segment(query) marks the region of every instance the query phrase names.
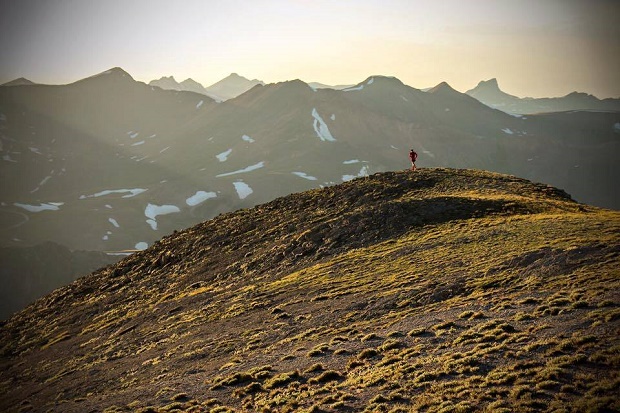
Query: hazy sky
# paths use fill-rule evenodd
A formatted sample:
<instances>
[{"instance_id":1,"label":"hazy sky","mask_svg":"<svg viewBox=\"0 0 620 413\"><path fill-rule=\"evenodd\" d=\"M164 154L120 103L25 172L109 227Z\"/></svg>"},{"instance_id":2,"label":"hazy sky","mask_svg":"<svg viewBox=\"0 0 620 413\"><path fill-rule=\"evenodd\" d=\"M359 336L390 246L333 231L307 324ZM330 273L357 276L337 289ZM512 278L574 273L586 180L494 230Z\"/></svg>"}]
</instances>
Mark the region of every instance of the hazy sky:
<instances>
[{"instance_id":1,"label":"hazy sky","mask_svg":"<svg viewBox=\"0 0 620 413\"><path fill-rule=\"evenodd\" d=\"M620 0L362 0L358 1L282 0L0 0L0 84L22 76L39 83L69 83L119 65L138 80L147 82L165 75L174 75L178 82L190 77L207 86L234 72L270 83L297 78L331 84L357 83L374 74L394 75L410 86L422 88L446 81L461 92L471 88L479 82L496 76L503 91L520 96L561 96L575 90L591 93L599 97L620 97Z\"/></svg>"}]
</instances>

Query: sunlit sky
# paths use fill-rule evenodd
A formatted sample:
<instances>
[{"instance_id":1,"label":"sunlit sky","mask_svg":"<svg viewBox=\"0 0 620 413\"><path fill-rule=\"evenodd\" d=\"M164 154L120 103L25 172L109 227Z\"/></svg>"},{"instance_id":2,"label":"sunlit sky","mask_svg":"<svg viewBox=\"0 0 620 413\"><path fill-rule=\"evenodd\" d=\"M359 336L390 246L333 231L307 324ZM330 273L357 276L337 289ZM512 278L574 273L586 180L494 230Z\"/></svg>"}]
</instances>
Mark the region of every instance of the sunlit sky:
<instances>
[{"instance_id":1,"label":"sunlit sky","mask_svg":"<svg viewBox=\"0 0 620 413\"><path fill-rule=\"evenodd\" d=\"M371 75L393 75L412 87L425 88L446 81L461 92L472 88L481 80L497 78L503 91L522 97L563 96L575 90L594 94L599 97L620 97L620 0L363 0L357 1L287 0L0 0L0 84L22 76L38 83L59 84L69 83L116 66L122 67L136 79L147 82L165 75L173 75L179 82L189 77L207 86L234 72L269 83L297 78L329 84L356 84Z\"/></svg>"}]
</instances>

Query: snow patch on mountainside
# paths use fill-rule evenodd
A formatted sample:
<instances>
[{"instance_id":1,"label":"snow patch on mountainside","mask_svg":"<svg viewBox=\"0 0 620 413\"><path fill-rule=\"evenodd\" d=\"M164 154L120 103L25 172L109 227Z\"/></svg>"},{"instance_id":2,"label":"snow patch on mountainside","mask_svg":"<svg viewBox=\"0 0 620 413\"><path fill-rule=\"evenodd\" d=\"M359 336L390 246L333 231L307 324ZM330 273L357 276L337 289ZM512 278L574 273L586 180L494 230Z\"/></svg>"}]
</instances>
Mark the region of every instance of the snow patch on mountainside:
<instances>
[{"instance_id":1,"label":"snow patch on mountainside","mask_svg":"<svg viewBox=\"0 0 620 413\"><path fill-rule=\"evenodd\" d=\"M177 206L173 205L157 205L148 203L144 213L147 218L149 218L146 222L150 225L153 230L157 230L157 216L180 212L180 210Z\"/></svg>"},{"instance_id":2,"label":"snow patch on mountainside","mask_svg":"<svg viewBox=\"0 0 620 413\"><path fill-rule=\"evenodd\" d=\"M250 187L249 185L242 181L236 181L238 182L233 182L233 184L238 195L240 199L244 199L248 196L253 193L253 191Z\"/></svg>"},{"instance_id":3,"label":"snow patch on mountainside","mask_svg":"<svg viewBox=\"0 0 620 413\"><path fill-rule=\"evenodd\" d=\"M347 88L342 90L343 92L358 91L362 90L364 87L364 85L362 83L361 85L354 87Z\"/></svg>"},{"instance_id":4,"label":"snow patch on mountainside","mask_svg":"<svg viewBox=\"0 0 620 413\"><path fill-rule=\"evenodd\" d=\"M48 180L52 178L52 176L51 175L47 176L39 183L39 184L36 188L29 192L33 193L37 192L40 188L41 186L45 185L48 181ZM53 174L54 171L50 172Z\"/></svg>"},{"instance_id":5,"label":"snow patch on mountainside","mask_svg":"<svg viewBox=\"0 0 620 413\"><path fill-rule=\"evenodd\" d=\"M312 109L312 115L314 119L313 124L314 129L318 137L323 141L337 141L330 132L328 127L319 114L315 107Z\"/></svg>"},{"instance_id":6,"label":"snow patch on mountainside","mask_svg":"<svg viewBox=\"0 0 620 413\"><path fill-rule=\"evenodd\" d=\"M34 205L18 203L14 203L13 205L21 208L26 210L30 212L40 212L48 210L55 211L59 210L61 206L65 204L62 202L50 202L48 203L42 203L39 205Z\"/></svg>"},{"instance_id":7,"label":"snow patch on mountainside","mask_svg":"<svg viewBox=\"0 0 620 413\"><path fill-rule=\"evenodd\" d=\"M135 244L135 248L138 250L144 250L148 248L148 244L145 242L139 242Z\"/></svg>"},{"instance_id":8,"label":"snow patch on mountainside","mask_svg":"<svg viewBox=\"0 0 620 413\"><path fill-rule=\"evenodd\" d=\"M232 151L232 148L226 151L216 155L216 158L221 162L225 162Z\"/></svg>"},{"instance_id":9,"label":"snow patch on mountainside","mask_svg":"<svg viewBox=\"0 0 620 413\"><path fill-rule=\"evenodd\" d=\"M238 174L250 172L261 168L264 167L264 161L262 161L258 163L236 171L225 173L216 175L216 177L224 177L233 175Z\"/></svg>"},{"instance_id":10,"label":"snow patch on mountainside","mask_svg":"<svg viewBox=\"0 0 620 413\"><path fill-rule=\"evenodd\" d=\"M196 105L196 109L198 109L203 105L204 101L202 100L200 100Z\"/></svg>"},{"instance_id":11,"label":"snow patch on mountainside","mask_svg":"<svg viewBox=\"0 0 620 413\"><path fill-rule=\"evenodd\" d=\"M242 137L243 140L249 143L254 143L255 141L254 139L249 136L244 134Z\"/></svg>"},{"instance_id":12,"label":"snow patch on mountainside","mask_svg":"<svg viewBox=\"0 0 620 413\"><path fill-rule=\"evenodd\" d=\"M157 225L157 221L152 219L147 219L146 222L150 225L153 230L157 230L158 226Z\"/></svg>"},{"instance_id":13,"label":"snow patch on mountainside","mask_svg":"<svg viewBox=\"0 0 620 413\"><path fill-rule=\"evenodd\" d=\"M342 177L342 181L344 182L349 181L358 177L370 176L369 175L369 167L365 164L360 170L358 174L356 175L343 175Z\"/></svg>"},{"instance_id":14,"label":"snow patch on mountainside","mask_svg":"<svg viewBox=\"0 0 620 413\"><path fill-rule=\"evenodd\" d=\"M342 91L347 92L354 91L358 91L363 90L365 85L364 84L360 84L359 86L350 87L345 89L342 89ZM374 77L372 78L370 78L366 84L367 85L371 85L374 81Z\"/></svg>"},{"instance_id":15,"label":"snow patch on mountainside","mask_svg":"<svg viewBox=\"0 0 620 413\"><path fill-rule=\"evenodd\" d=\"M157 205L148 203L144 213L146 217L155 220L157 216L180 212L180 210L177 206L173 205Z\"/></svg>"},{"instance_id":16,"label":"snow patch on mountainside","mask_svg":"<svg viewBox=\"0 0 620 413\"><path fill-rule=\"evenodd\" d=\"M303 172L292 172L292 174L293 174L300 177L305 179L314 181L318 179L317 178L313 176L311 176Z\"/></svg>"},{"instance_id":17,"label":"snow patch on mountainside","mask_svg":"<svg viewBox=\"0 0 620 413\"><path fill-rule=\"evenodd\" d=\"M108 220L114 227L119 228L120 228L120 226L117 221L113 218L108 218Z\"/></svg>"},{"instance_id":18,"label":"snow patch on mountainside","mask_svg":"<svg viewBox=\"0 0 620 413\"><path fill-rule=\"evenodd\" d=\"M186 204L189 206L195 206L209 199L218 197L216 196L218 195L214 192L197 191L195 194L190 197L186 199Z\"/></svg>"},{"instance_id":19,"label":"snow patch on mountainside","mask_svg":"<svg viewBox=\"0 0 620 413\"><path fill-rule=\"evenodd\" d=\"M78 199L84 199L104 196L112 194L121 193L129 193L126 195L122 196L122 198L130 198L138 195L142 193L147 191L147 189L139 188L132 189L124 189L106 190L90 195L81 195Z\"/></svg>"}]
</instances>

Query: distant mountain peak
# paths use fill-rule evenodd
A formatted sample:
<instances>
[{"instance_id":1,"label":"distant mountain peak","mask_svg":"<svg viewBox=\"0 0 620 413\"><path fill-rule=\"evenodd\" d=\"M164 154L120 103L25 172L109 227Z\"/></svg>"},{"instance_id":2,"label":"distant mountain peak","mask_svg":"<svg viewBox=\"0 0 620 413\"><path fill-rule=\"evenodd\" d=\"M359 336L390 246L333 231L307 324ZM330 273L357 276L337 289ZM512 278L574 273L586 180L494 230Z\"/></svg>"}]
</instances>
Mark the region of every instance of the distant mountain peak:
<instances>
[{"instance_id":1,"label":"distant mountain peak","mask_svg":"<svg viewBox=\"0 0 620 413\"><path fill-rule=\"evenodd\" d=\"M364 81L352 86L341 88L341 90L346 92L357 91L363 90L364 88L369 87L376 86L377 84L390 85L390 84L400 86L404 85L400 80L395 77L380 75L374 75L365 79Z\"/></svg>"},{"instance_id":2,"label":"distant mountain peak","mask_svg":"<svg viewBox=\"0 0 620 413\"><path fill-rule=\"evenodd\" d=\"M229 76L205 88L210 93L219 96L223 101L240 95L259 84L264 86L264 82L256 79L250 80L236 73L231 73Z\"/></svg>"},{"instance_id":3,"label":"distant mountain peak","mask_svg":"<svg viewBox=\"0 0 620 413\"><path fill-rule=\"evenodd\" d=\"M107 70L80 80L76 83L80 82L98 80L105 79L109 79L129 81L135 81L131 75L120 67L114 67Z\"/></svg>"},{"instance_id":4,"label":"distant mountain peak","mask_svg":"<svg viewBox=\"0 0 620 413\"><path fill-rule=\"evenodd\" d=\"M183 85L185 84L198 85L200 85L202 88L202 86L203 85L196 81L191 78L188 78L183 81L179 83Z\"/></svg>"},{"instance_id":5,"label":"distant mountain peak","mask_svg":"<svg viewBox=\"0 0 620 413\"><path fill-rule=\"evenodd\" d=\"M485 81L483 80L478 83L477 88L483 88L500 90L497 79L493 78Z\"/></svg>"},{"instance_id":6,"label":"distant mountain peak","mask_svg":"<svg viewBox=\"0 0 620 413\"><path fill-rule=\"evenodd\" d=\"M33 82L26 78L22 77L21 77L5 83L1 85L0 86L18 86L31 85L35 85L37 84Z\"/></svg>"},{"instance_id":7,"label":"distant mountain peak","mask_svg":"<svg viewBox=\"0 0 620 413\"><path fill-rule=\"evenodd\" d=\"M565 96L565 98L569 98L594 99L598 100L595 96L584 92L573 91Z\"/></svg>"},{"instance_id":8,"label":"distant mountain peak","mask_svg":"<svg viewBox=\"0 0 620 413\"><path fill-rule=\"evenodd\" d=\"M133 77L127 72L123 69L119 67L114 67L110 69L99 74L100 75L111 75L115 76L128 77L133 80Z\"/></svg>"},{"instance_id":9,"label":"distant mountain peak","mask_svg":"<svg viewBox=\"0 0 620 413\"><path fill-rule=\"evenodd\" d=\"M616 99L609 99L601 101L597 97L587 93L574 91L562 97L546 98L520 98L502 91L498 86L497 79L493 78L485 81L480 81L476 87L465 92L468 95L491 107L510 113L524 114L528 113L549 112L572 110L605 110L618 111L620 108L620 100Z\"/></svg>"},{"instance_id":10,"label":"distant mountain peak","mask_svg":"<svg viewBox=\"0 0 620 413\"><path fill-rule=\"evenodd\" d=\"M434 87L428 90L428 93L435 93L433 94L439 93L446 94L450 93L459 94L461 93L457 91L450 86L447 82L443 81Z\"/></svg>"},{"instance_id":11,"label":"distant mountain peak","mask_svg":"<svg viewBox=\"0 0 620 413\"><path fill-rule=\"evenodd\" d=\"M374 75L369 77L365 80L365 84L373 84L377 82L394 83L392 84L404 85L404 84L401 80L396 77L392 76L380 75Z\"/></svg>"},{"instance_id":12,"label":"distant mountain peak","mask_svg":"<svg viewBox=\"0 0 620 413\"><path fill-rule=\"evenodd\" d=\"M518 98L515 96L505 93L500 89L496 78L492 78L486 81L484 80L480 81L476 87L465 92L465 94L484 102L487 101L491 101L503 103L511 102Z\"/></svg>"}]
</instances>

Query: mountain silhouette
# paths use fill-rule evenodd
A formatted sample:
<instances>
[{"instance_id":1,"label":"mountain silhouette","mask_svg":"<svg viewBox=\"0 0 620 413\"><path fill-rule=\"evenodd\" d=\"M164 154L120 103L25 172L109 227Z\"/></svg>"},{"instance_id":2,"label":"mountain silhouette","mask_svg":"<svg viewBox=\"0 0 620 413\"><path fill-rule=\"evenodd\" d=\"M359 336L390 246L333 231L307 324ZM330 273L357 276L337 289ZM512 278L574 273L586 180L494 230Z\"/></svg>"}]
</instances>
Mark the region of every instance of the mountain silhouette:
<instances>
[{"instance_id":1,"label":"mountain silhouette","mask_svg":"<svg viewBox=\"0 0 620 413\"><path fill-rule=\"evenodd\" d=\"M523 114L577 110L587 110L620 111L620 99L613 99L609 98L600 100L594 96L585 93L573 92L563 97L551 98L520 98L503 92L499 87L497 80L494 78L486 81L482 81L474 88L464 93L477 99L488 106L510 113Z\"/></svg>"},{"instance_id":2,"label":"mountain silhouette","mask_svg":"<svg viewBox=\"0 0 620 413\"><path fill-rule=\"evenodd\" d=\"M219 96L209 92L203 85L189 78L179 83L175 80L173 76L164 76L157 80L151 80L148 85L160 87L162 89L166 90L187 91L202 94L218 102L224 100Z\"/></svg>"},{"instance_id":3,"label":"mountain silhouette","mask_svg":"<svg viewBox=\"0 0 620 413\"><path fill-rule=\"evenodd\" d=\"M211 85L206 88L209 92L220 97L224 100L230 99L239 96L257 85L262 85L265 83L256 79L251 80L232 72L229 76Z\"/></svg>"},{"instance_id":4,"label":"mountain silhouette","mask_svg":"<svg viewBox=\"0 0 620 413\"><path fill-rule=\"evenodd\" d=\"M385 172L324 188L285 196L264 204L221 215L190 228L166 236L148 248L50 293L3 323L0 332L0 408L4 411L260 411L439 411L467 409L473 411L617 410L618 331L618 282L620 213L575 203L564 191L515 177L474 170L420 168L417 172Z\"/></svg>"},{"instance_id":5,"label":"mountain silhouette","mask_svg":"<svg viewBox=\"0 0 620 413\"><path fill-rule=\"evenodd\" d=\"M37 84L23 77L19 77L21 78L18 78L0 85L1 86L17 86L32 85Z\"/></svg>"}]
</instances>

